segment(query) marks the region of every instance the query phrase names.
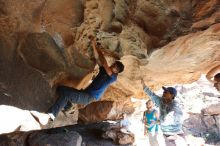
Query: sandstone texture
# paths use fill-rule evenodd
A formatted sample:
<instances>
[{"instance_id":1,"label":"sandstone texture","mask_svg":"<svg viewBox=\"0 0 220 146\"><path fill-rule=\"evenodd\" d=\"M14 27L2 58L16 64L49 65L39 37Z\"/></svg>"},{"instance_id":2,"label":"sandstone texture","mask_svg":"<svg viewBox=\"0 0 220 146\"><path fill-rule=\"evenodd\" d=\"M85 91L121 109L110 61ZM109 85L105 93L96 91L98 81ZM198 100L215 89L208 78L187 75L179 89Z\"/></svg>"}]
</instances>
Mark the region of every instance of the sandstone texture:
<instances>
[{"instance_id":1,"label":"sandstone texture","mask_svg":"<svg viewBox=\"0 0 220 146\"><path fill-rule=\"evenodd\" d=\"M178 83L190 83L199 79L201 74L205 74L214 66L220 64L220 0L214 0L203 1L197 0L122 0L12 0L0 0L0 104L14 106L26 110L35 110L41 112L45 112L53 103L56 100L55 91L57 85L64 85L78 89L82 89L88 86L89 82L97 72L93 70L98 68L94 62L88 35L94 35L103 47L104 54L110 65L115 59L114 54L120 55L120 59L125 65L125 71L118 76L118 81L108 89L100 102L94 103L84 108L79 106L79 119L84 123L101 121L109 119L118 119L123 112L130 113L134 110L130 99L133 97L147 99L140 84L140 79L144 78L146 84L154 90L159 89L164 85L172 85Z\"/></svg>"}]
</instances>

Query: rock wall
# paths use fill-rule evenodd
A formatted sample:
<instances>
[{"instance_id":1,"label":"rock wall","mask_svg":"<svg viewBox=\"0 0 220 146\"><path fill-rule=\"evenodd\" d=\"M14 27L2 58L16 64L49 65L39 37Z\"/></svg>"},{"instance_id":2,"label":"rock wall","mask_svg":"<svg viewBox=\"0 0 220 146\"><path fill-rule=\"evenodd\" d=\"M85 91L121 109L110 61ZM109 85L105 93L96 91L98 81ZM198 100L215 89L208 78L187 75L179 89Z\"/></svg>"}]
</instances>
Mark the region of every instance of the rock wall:
<instances>
[{"instance_id":1,"label":"rock wall","mask_svg":"<svg viewBox=\"0 0 220 146\"><path fill-rule=\"evenodd\" d=\"M23 1L19 0L1 0L0 3L0 72L0 103L26 109L42 111L46 111L55 99L54 90L57 85L61 84L80 89L87 86L94 73L95 63L91 60L92 55L88 37L91 34L95 35L104 48L103 50L110 64L114 59L114 54L118 54L125 65L125 72L119 75L118 82L111 86L102 99L110 101L122 101L133 96L141 98L146 98L142 91L140 84L140 78L143 77L147 84L153 89L157 89L164 85L168 85L176 83L189 83L198 79L202 73L205 73L214 65L220 64L220 41L220 27L219 20L220 16L219 1L217 0L202 1L198 0L176 0L172 1L168 0L78 0L65 0L61 1L55 0L28 0ZM121 109L126 104L122 104Z\"/></svg>"}]
</instances>

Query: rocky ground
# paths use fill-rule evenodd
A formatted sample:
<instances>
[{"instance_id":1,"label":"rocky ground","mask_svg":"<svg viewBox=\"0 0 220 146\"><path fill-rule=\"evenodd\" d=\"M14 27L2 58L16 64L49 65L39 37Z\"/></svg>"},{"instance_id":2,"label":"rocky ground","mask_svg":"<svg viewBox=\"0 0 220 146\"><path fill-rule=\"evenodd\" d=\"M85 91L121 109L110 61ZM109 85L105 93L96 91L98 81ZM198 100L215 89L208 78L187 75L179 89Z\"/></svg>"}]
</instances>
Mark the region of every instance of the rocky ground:
<instances>
[{"instance_id":1,"label":"rocky ground","mask_svg":"<svg viewBox=\"0 0 220 146\"><path fill-rule=\"evenodd\" d=\"M191 84L175 85L178 91L178 99L184 106L184 126L183 126L186 136L187 142L192 146L199 146L203 145L210 146L215 146L219 145L220 139L219 135L220 131L220 123L219 119L220 114L219 109L220 99L220 95L204 77L203 75L199 80ZM62 145L66 145L69 143L81 143L81 145L97 145L110 146L117 145L112 139L106 140L102 139L102 135L111 124L109 123L96 123L98 124L76 125L51 129L47 130L32 132L17 132L13 134L8 134L0 136L1 140L5 142L0 143L9 142L11 146L12 141L15 143L21 143L25 141L32 145L42 144L52 140L62 143ZM0 111L6 113L2 121L1 119L1 133L6 133L16 131L27 131L37 129L41 129L41 125L34 119L30 111L24 111L20 109L12 107L6 106L1 106ZM143 132L142 114L145 109L145 104L146 100L141 100L136 98L132 98L132 102L135 107L135 112L128 117L131 124L130 129L135 135L135 140L133 145L140 146L144 146L147 142L146 137L144 137ZM77 121L77 110L73 113L68 113L64 114L61 112L58 118L62 118L64 116L75 116L75 124ZM59 120L51 126L61 125ZM156 92L159 96L162 92L162 90ZM38 116L42 116L42 113L38 113ZM161 144L162 142L162 137L160 136ZM74 137L73 139L69 139L68 137ZM69 118L69 120L73 120L73 118ZM69 121L69 125L72 121ZM66 125L68 122L66 120ZM113 121L110 123L114 123ZM15 137L17 140L16 142Z\"/></svg>"}]
</instances>

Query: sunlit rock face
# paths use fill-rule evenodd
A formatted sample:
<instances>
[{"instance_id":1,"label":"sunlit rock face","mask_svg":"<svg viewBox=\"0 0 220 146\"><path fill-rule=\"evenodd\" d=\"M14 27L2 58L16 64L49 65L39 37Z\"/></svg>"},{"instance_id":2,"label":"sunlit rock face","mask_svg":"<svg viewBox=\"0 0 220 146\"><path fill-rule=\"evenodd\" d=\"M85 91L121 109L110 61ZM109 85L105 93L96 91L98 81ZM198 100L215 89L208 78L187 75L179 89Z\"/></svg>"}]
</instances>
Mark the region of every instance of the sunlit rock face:
<instances>
[{"instance_id":1,"label":"sunlit rock face","mask_svg":"<svg viewBox=\"0 0 220 146\"><path fill-rule=\"evenodd\" d=\"M131 101L118 102L108 101L98 101L100 102L95 102L91 104L90 104L84 108L79 110L79 114L78 121L80 123L91 123L100 122L104 119L105 120L114 120L121 119L123 113L131 114L134 112L134 108ZM97 114L94 114L95 113Z\"/></svg>"},{"instance_id":2,"label":"sunlit rock face","mask_svg":"<svg viewBox=\"0 0 220 146\"><path fill-rule=\"evenodd\" d=\"M212 26L207 30L189 34L185 36L180 37L176 40L168 44L161 49L154 52L152 54L149 58L149 63L142 68L142 73L146 72L145 79L148 80L148 84L154 85L156 81L158 85L163 84L167 84L182 83L191 82L196 80L200 77L202 73L206 73L209 69L219 63L220 59L220 53L219 51L220 43L219 39L220 35L220 23Z\"/></svg>"},{"instance_id":3,"label":"sunlit rock face","mask_svg":"<svg viewBox=\"0 0 220 146\"><path fill-rule=\"evenodd\" d=\"M140 78L143 77L147 85L154 89L158 89L163 85L170 85L176 83L189 83L198 79L202 73L206 73L211 67L220 63L220 28L219 19L220 17L219 0L210 0L205 2L198 0L176 0L172 1L168 0L157 1L153 0L116 0L112 1L106 0L67 0L59 1L49 0L27 1L11 0L0 1L0 69L0 103L14 106L25 109L45 111L50 107L55 100L55 87L60 84L79 89L85 88L94 74L95 63L92 59L91 49L89 45L88 35L92 34L95 35L104 48L105 54L110 64L113 60L113 54L119 54L121 60L125 65L125 71L118 78L118 82L113 84L107 91L102 100L117 102L128 101L132 97L145 98L140 85ZM99 118L93 120L96 121L109 119L109 111L114 110L107 107L105 115ZM122 103L120 109L123 109L126 104ZM113 118L120 116L116 114Z\"/></svg>"}]
</instances>

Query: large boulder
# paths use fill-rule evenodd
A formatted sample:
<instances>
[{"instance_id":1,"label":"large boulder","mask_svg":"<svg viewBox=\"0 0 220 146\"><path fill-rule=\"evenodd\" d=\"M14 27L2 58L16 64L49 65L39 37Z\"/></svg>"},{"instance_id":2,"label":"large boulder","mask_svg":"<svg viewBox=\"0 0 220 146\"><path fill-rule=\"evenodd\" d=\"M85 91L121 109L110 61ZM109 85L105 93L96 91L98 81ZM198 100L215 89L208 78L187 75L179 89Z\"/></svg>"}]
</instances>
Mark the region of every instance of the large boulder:
<instances>
[{"instance_id":1,"label":"large boulder","mask_svg":"<svg viewBox=\"0 0 220 146\"><path fill-rule=\"evenodd\" d=\"M34 133L29 136L28 142L30 145L37 146L53 145L72 146L81 146L82 142L82 138L79 134L79 133L72 131L68 132L68 131L64 133L56 133L52 134L44 133Z\"/></svg>"},{"instance_id":2,"label":"large boulder","mask_svg":"<svg viewBox=\"0 0 220 146\"><path fill-rule=\"evenodd\" d=\"M206 108L202 109L203 114L206 115L219 115L220 113L220 103L216 104L214 104Z\"/></svg>"}]
</instances>

